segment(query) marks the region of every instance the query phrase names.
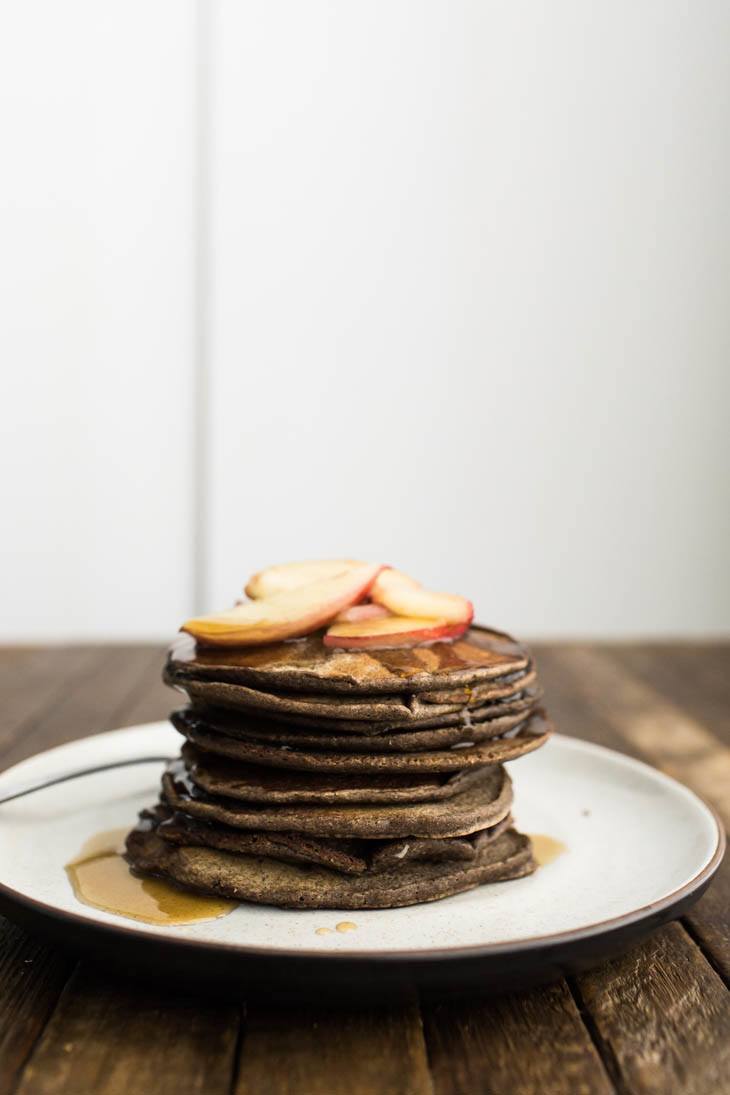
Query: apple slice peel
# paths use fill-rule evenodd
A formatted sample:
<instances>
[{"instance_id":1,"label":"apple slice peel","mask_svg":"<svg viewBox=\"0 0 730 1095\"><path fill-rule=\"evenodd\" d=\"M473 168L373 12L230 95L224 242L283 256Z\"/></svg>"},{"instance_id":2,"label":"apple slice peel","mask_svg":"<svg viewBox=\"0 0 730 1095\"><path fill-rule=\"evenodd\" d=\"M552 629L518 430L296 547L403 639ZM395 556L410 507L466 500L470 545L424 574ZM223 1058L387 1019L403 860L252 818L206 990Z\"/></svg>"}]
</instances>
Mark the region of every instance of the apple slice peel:
<instances>
[{"instance_id":1,"label":"apple slice peel","mask_svg":"<svg viewBox=\"0 0 730 1095\"><path fill-rule=\"evenodd\" d=\"M180 629L191 634L201 645L226 646L244 646L261 645L307 635L331 623L338 613L360 601L368 592L381 567L375 564L356 564L346 570L327 578L238 605L227 611L188 620Z\"/></svg>"},{"instance_id":2,"label":"apple slice peel","mask_svg":"<svg viewBox=\"0 0 730 1095\"><path fill-rule=\"evenodd\" d=\"M464 635L468 628L470 621L455 623L439 618L390 616L386 618L341 623L336 621L325 633L323 640L325 647L344 649L388 649L407 648L442 641L452 641Z\"/></svg>"}]
</instances>

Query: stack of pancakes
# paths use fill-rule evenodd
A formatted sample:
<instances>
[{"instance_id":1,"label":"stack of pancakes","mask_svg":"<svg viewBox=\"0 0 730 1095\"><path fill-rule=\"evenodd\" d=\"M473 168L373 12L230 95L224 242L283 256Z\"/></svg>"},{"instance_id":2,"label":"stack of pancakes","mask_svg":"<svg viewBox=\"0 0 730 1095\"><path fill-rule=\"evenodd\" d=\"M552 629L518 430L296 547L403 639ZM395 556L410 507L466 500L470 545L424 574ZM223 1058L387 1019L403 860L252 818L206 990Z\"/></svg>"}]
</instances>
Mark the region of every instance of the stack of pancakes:
<instances>
[{"instance_id":1,"label":"stack of pancakes","mask_svg":"<svg viewBox=\"0 0 730 1095\"><path fill-rule=\"evenodd\" d=\"M181 756L164 774L159 805L144 813L126 843L132 865L199 891L284 907L349 909L393 907L441 898L489 882L519 877L535 870L529 838L512 828L512 784L503 764L543 745L550 731L529 651L502 633L473 626L461 640L405 649L352 651L325 648L320 634L262 647L235 650L199 648L186 635L172 648L165 670L165 682L186 694L190 704L172 715L173 724L185 740Z\"/></svg>"}]
</instances>

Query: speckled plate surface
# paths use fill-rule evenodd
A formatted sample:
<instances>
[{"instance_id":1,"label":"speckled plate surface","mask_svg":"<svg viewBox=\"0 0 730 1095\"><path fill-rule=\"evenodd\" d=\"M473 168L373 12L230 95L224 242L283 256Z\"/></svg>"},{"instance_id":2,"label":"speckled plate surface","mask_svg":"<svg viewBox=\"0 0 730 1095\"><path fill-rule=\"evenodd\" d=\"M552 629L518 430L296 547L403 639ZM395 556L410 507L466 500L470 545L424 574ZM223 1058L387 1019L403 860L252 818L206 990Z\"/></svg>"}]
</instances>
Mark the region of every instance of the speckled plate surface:
<instances>
[{"instance_id":1,"label":"speckled plate surface","mask_svg":"<svg viewBox=\"0 0 730 1095\"><path fill-rule=\"evenodd\" d=\"M202 923L160 927L126 919L79 903L63 868L94 833L134 823L138 810L156 799L160 765L125 768L79 779L0 806L0 908L4 913L57 940L112 960L225 982L264 984L270 991L288 993L316 982L318 990L359 987L380 995L404 980L437 992L488 991L545 980L601 960L682 911L703 892L722 858L725 840L714 812L688 789L650 767L602 747L557 735L543 748L509 766L515 787L515 818L520 831L546 835L566 846L561 855L528 878L483 887L442 901L405 908L343 914L241 905L227 917ZM135 756L177 754L180 736L164 722L99 735L47 751L0 775L1 791L78 767ZM317 935L317 928L334 926L340 919L356 922L356 930Z\"/></svg>"}]
</instances>

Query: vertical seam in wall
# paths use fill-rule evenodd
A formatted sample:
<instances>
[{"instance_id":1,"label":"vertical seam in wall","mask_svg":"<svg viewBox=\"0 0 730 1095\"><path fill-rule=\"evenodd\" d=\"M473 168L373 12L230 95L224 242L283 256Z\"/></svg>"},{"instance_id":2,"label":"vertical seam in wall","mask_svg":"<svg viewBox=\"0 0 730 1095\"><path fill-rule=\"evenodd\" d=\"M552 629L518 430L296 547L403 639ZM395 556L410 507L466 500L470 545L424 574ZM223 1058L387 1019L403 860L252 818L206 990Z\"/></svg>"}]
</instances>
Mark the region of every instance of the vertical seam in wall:
<instances>
[{"instance_id":1,"label":"vertical seam in wall","mask_svg":"<svg viewBox=\"0 0 730 1095\"><path fill-rule=\"evenodd\" d=\"M194 126L193 173L194 201L193 292L194 326L192 417L193 444L192 449L192 610L197 613L204 611L207 603L207 532L208 526L207 492L209 477L209 404L210 400L209 331L210 274L209 265L210 223L210 199L209 186L211 43L212 0L195 0L194 86Z\"/></svg>"}]
</instances>

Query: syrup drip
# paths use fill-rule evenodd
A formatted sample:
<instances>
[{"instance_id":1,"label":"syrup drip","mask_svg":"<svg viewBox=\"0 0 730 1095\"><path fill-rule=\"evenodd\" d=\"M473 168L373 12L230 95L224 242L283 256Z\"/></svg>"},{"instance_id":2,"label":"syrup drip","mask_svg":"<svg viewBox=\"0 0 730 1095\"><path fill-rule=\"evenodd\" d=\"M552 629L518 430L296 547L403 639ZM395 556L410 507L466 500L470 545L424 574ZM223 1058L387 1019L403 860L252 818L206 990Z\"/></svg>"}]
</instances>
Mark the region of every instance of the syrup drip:
<instances>
[{"instance_id":1,"label":"syrup drip","mask_svg":"<svg viewBox=\"0 0 730 1095\"><path fill-rule=\"evenodd\" d=\"M333 930L339 933L344 933L356 930L358 926L355 922L349 921L341 921L336 924L334 929L325 926L315 929L315 935L322 936L332 934Z\"/></svg>"},{"instance_id":2,"label":"syrup drip","mask_svg":"<svg viewBox=\"0 0 730 1095\"><path fill-rule=\"evenodd\" d=\"M77 899L83 903L124 917L157 925L177 925L214 919L229 914L237 905L229 900L187 892L163 880L134 875L123 856L126 827L99 833L88 840L77 856L66 865L66 871Z\"/></svg>"},{"instance_id":3,"label":"syrup drip","mask_svg":"<svg viewBox=\"0 0 730 1095\"><path fill-rule=\"evenodd\" d=\"M530 834L534 858L539 866L544 866L549 864L567 851L567 846L562 842L548 835L542 834Z\"/></svg>"}]
</instances>

